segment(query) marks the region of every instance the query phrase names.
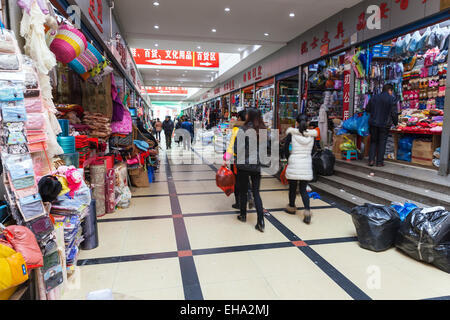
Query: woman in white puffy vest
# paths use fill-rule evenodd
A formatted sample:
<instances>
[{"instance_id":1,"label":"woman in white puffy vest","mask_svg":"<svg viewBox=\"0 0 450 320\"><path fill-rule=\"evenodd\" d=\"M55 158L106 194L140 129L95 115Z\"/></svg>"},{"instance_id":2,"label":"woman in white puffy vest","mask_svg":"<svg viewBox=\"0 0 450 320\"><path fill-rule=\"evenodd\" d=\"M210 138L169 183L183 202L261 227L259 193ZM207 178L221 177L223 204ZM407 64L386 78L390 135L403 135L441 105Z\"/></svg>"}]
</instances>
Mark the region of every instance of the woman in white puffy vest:
<instances>
[{"instance_id":1,"label":"woman in white puffy vest","mask_svg":"<svg viewBox=\"0 0 450 320\"><path fill-rule=\"evenodd\" d=\"M308 183L313 180L312 150L313 150L315 139L318 135L317 130L308 130L308 117L302 114L297 117L296 124L297 128L289 128L286 132L288 136L285 146L285 153L288 159L288 165L286 173L286 177L289 181L289 204L286 209L287 213L295 215L297 210L296 204L295 204L297 189L299 187L305 209L304 217L304 221L306 224L310 224L312 215L310 208L310 199L307 191ZM292 144L292 150L291 152L288 145Z\"/></svg>"}]
</instances>

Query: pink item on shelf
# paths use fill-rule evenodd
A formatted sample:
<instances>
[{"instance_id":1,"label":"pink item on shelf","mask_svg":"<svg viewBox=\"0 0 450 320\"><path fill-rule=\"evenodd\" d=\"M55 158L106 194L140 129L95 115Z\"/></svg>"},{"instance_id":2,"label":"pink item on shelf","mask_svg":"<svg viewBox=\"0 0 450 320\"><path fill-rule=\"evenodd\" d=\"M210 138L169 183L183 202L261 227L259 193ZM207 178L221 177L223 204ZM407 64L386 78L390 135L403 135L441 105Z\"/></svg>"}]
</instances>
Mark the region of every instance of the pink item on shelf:
<instances>
[{"instance_id":1,"label":"pink item on shelf","mask_svg":"<svg viewBox=\"0 0 450 320\"><path fill-rule=\"evenodd\" d=\"M42 113L27 113L27 117L26 128L28 130L45 132L45 121L44 117Z\"/></svg>"},{"instance_id":2,"label":"pink item on shelf","mask_svg":"<svg viewBox=\"0 0 450 320\"><path fill-rule=\"evenodd\" d=\"M81 186L83 179L83 178L80 172L76 169L70 169L66 171L66 177L70 191L69 194L71 198L73 198L75 193Z\"/></svg>"},{"instance_id":3,"label":"pink item on shelf","mask_svg":"<svg viewBox=\"0 0 450 320\"><path fill-rule=\"evenodd\" d=\"M130 112L128 110L124 110L124 113L122 121L113 122L111 123L111 127L112 133L125 134L130 134L132 131L132 120Z\"/></svg>"},{"instance_id":4,"label":"pink item on shelf","mask_svg":"<svg viewBox=\"0 0 450 320\"><path fill-rule=\"evenodd\" d=\"M43 107L41 97L37 97L33 98L27 98L24 100L27 113L39 113L43 112Z\"/></svg>"}]
</instances>

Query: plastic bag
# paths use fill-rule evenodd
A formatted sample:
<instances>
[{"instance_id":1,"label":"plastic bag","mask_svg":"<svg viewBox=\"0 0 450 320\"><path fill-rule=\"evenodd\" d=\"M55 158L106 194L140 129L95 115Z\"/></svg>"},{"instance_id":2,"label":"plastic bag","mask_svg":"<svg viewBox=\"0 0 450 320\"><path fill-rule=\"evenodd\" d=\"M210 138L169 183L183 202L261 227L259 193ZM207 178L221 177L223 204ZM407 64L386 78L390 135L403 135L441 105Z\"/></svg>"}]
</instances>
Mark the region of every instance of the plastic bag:
<instances>
[{"instance_id":1,"label":"plastic bag","mask_svg":"<svg viewBox=\"0 0 450 320\"><path fill-rule=\"evenodd\" d=\"M396 247L404 252L408 255L417 260L427 262L450 274L450 213L440 206L435 208L423 209L418 208L413 210L402 224L399 230L396 243Z\"/></svg>"},{"instance_id":2,"label":"plastic bag","mask_svg":"<svg viewBox=\"0 0 450 320\"><path fill-rule=\"evenodd\" d=\"M6 228L6 237L9 242L13 245L14 250L22 254L26 262L28 270L35 268L43 267L43 257L35 236L31 230L23 226L13 225Z\"/></svg>"},{"instance_id":3,"label":"plastic bag","mask_svg":"<svg viewBox=\"0 0 450 320\"><path fill-rule=\"evenodd\" d=\"M288 185L289 183L289 182L286 176L287 168L288 166L286 165L280 176L281 183L284 185Z\"/></svg>"},{"instance_id":4,"label":"plastic bag","mask_svg":"<svg viewBox=\"0 0 450 320\"><path fill-rule=\"evenodd\" d=\"M231 170L224 166L222 166L218 171L216 175L216 183L218 187L224 191L227 196L229 196L234 192L235 186L235 176Z\"/></svg>"},{"instance_id":5,"label":"plastic bag","mask_svg":"<svg viewBox=\"0 0 450 320\"><path fill-rule=\"evenodd\" d=\"M353 208L351 214L357 233L359 243L361 247L376 252L384 251L394 246L398 230L400 226L400 220L399 216L394 208L375 204L367 204Z\"/></svg>"},{"instance_id":6,"label":"plastic bag","mask_svg":"<svg viewBox=\"0 0 450 320\"><path fill-rule=\"evenodd\" d=\"M333 153L329 150L321 150L317 152L316 152L313 157L313 166L315 173L316 171L318 175L326 176L330 176L334 174L334 168L336 160L336 159Z\"/></svg>"},{"instance_id":7,"label":"plastic bag","mask_svg":"<svg viewBox=\"0 0 450 320\"><path fill-rule=\"evenodd\" d=\"M363 137L368 136L369 136L370 132L369 121L370 116L368 113L364 113L362 116L357 119L357 124L358 128L357 131L358 135Z\"/></svg>"},{"instance_id":8,"label":"plastic bag","mask_svg":"<svg viewBox=\"0 0 450 320\"><path fill-rule=\"evenodd\" d=\"M414 204L410 203L405 203L404 205L400 203L393 203L392 206L397 212L399 214L401 221L405 221L405 220L407 217L412 211L413 210L417 208L418 207Z\"/></svg>"},{"instance_id":9,"label":"plastic bag","mask_svg":"<svg viewBox=\"0 0 450 320\"><path fill-rule=\"evenodd\" d=\"M345 136L343 137L348 141L343 143L340 146L340 150L342 151L346 151L357 150L357 147L354 141L351 140Z\"/></svg>"},{"instance_id":10,"label":"plastic bag","mask_svg":"<svg viewBox=\"0 0 450 320\"><path fill-rule=\"evenodd\" d=\"M343 122L343 129L353 133L358 131L358 115L356 115L352 117Z\"/></svg>"}]
</instances>

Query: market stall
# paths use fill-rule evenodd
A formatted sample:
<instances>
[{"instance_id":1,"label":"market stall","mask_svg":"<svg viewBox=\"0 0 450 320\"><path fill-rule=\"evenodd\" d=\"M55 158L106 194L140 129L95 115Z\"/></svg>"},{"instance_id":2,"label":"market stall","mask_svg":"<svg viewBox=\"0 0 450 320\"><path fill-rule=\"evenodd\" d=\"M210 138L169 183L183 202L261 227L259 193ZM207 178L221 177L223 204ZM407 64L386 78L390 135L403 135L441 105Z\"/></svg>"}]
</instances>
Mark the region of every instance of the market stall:
<instances>
[{"instance_id":1,"label":"market stall","mask_svg":"<svg viewBox=\"0 0 450 320\"><path fill-rule=\"evenodd\" d=\"M271 78L264 81L260 82L256 84L255 103L256 108L261 111L263 118L265 123L268 128L274 128L274 123L275 91L275 78Z\"/></svg>"},{"instance_id":2,"label":"market stall","mask_svg":"<svg viewBox=\"0 0 450 320\"><path fill-rule=\"evenodd\" d=\"M242 106L245 108L250 108L255 106L255 97L254 92L255 94L255 89L254 85L252 85L242 89L242 96L241 94L242 102Z\"/></svg>"},{"instance_id":3,"label":"market stall","mask_svg":"<svg viewBox=\"0 0 450 320\"><path fill-rule=\"evenodd\" d=\"M276 91L277 89L277 101L276 124L277 127L280 131L280 137L283 138L287 128L295 126L296 119L300 111L299 106L299 84L298 67L292 72L290 72L277 76Z\"/></svg>"},{"instance_id":4,"label":"market stall","mask_svg":"<svg viewBox=\"0 0 450 320\"><path fill-rule=\"evenodd\" d=\"M447 71L449 23L448 21L414 31L403 36L371 46L359 48L353 58L353 66L356 75L355 92L355 113L364 111L371 97L380 93L384 84L393 84L396 98L398 102L399 126L391 132L386 153L386 158L395 161L405 162L416 165L438 168L443 121Z\"/></svg>"}]
</instances>

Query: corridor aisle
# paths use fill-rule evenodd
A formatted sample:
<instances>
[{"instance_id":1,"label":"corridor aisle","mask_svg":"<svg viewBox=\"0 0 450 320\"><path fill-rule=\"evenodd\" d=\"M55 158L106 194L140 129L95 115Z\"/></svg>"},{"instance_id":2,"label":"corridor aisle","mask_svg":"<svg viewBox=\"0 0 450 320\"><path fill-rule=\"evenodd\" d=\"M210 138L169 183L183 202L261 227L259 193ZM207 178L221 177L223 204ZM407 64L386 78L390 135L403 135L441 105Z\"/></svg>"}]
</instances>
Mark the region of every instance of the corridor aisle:
<instances>
[{"instance_id":1,"label":"corridor aisle","mask_svg":"<svg viewBox=\"0 0 450 320\"><path fill-rule=\"evenodd\" d=\"M64 299L85 299L88 293L95 290L112 289L115 299L262 299L425 299L450 296L450 278L436 268L413 260L394 249L379 254L361 249L358 245L353 224L349 214L322 200L313 200L313 223L309 226L302 222L301 211L294 217L283 212L288 197L286 188L275 178L265 175L262 180L262 196L264 207L271 212L266 218L266 233L255 231L256 214L251 210L246 224L236 220L236 211L232 209L233 197L227 198L215 185L215 171L219 166L204 161L212 152L212 148L194 145L194 151L183 151L174 144L173 149L161 154L161 167L150 187L145 189L134 189L131 207L98 219L100 246L92 251L81 251L79 263L79 281L66 290ZM193 163L179 163L191 158Z\"/></svg>"}]
</instances>

